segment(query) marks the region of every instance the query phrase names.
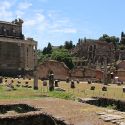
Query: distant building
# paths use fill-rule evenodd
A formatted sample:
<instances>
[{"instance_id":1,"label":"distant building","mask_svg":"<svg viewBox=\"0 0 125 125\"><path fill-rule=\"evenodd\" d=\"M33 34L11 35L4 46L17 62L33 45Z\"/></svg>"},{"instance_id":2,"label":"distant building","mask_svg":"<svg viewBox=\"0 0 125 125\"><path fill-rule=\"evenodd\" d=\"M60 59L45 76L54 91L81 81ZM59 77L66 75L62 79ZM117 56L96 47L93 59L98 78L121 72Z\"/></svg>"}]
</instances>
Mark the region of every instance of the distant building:
<instances>
[{"instance_id":1,"label":"distant building","mask_svg":"<svg viewBox=\"0 0 125 125\"><path fill-rule=\"evenodd\" d=\"M115 49L113 44L112 43L108 43L103 41L96 40L86 39L84 42L84 40L78 43L74 49L73 49L71 53L77 57L78 58L80 59L76 60L75 59L75 64L78 64L79 67L79 63L81 67L83 63L83 66L96 66L101 65L99 66L103 65L105 56L107 60L107 64L108 62L109 64L113 62L115 59Z\"/></svg>"},{"instance_id":2,"label":"distant building","mask_svg":"<svg viewBox=\"0 0 125 125\"><path fill-rule=\"evenodd\" d=\"M29 38L25 40L24 36L22 33L22 28L23 20L19 19L15 19L14 21L10 22L0 21L0 75L7 75L11 76L20 74L24 74L27 72L33 71L35 66L37 65L37 42L35 41L31 38Z\"/></svg>"}]
</instances>

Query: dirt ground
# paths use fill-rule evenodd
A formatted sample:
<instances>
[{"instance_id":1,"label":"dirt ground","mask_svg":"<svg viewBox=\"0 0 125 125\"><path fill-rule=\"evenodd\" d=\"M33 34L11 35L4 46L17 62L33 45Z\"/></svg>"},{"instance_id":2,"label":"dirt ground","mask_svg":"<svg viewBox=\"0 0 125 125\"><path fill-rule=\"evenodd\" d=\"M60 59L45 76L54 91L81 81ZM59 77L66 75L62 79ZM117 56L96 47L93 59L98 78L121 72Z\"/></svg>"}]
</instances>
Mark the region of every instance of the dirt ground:
<instances>
[{"instance_id":1,"label":"dirt ground","mask_svg":"<svg viewBox=\"0 0 125 125\"><path fill-rule=\"evenodd\" d=\"M95 106L93 106L86 104L81 103L74 101L65 100L61 99L49 98L42 98L40 99L31 99L13 100L1 100L0 103L1 104L21 103L25 103L26 104L31 105L38 108L43 112L47 112L45 113L52 115L54 117L59 118L64 120L71 125L114 125L111 123L102 121L96 113L96 112L105 110L103 108L99 108Z\"/></svg>"}]
</instances>

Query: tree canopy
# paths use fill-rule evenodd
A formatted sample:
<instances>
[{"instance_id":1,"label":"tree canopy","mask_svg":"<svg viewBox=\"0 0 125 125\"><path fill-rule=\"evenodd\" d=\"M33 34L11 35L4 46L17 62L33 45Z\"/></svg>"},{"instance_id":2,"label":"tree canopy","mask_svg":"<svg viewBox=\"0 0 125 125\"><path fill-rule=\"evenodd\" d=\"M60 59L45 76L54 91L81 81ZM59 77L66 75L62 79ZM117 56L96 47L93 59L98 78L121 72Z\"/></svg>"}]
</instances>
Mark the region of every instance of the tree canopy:
<instances>
[{"instance_id":1,"label":"tree canopy","mask_svg":"<svg viewBox=\"0 0 125 125\"><path fill-rule=\"evenodd\" d=\"M48 43L48 46L43 49L43 53L44 55L47 54L51 54L52 52L52 47L51 43Z\"/></svg>"},{"instance_id":2,"label":"tree canopy","mask_svg":"<svg viewBox=\"0 0 125 125\"><path fill-rule=\"evenodd\" d=\"M64 62L70 70L71 69L74 67L72 60L72 58L69 52L67 51L69 50L63 49L58 49L56 50L55 50L52 52L51 59L58 60L56 61Z\"/></svg>"},{"instance_id":3,"label":"tree canopy","mask_svg":"<svg viewBox=\"0 0 125 125\"><path fill-rule=\"evenodd\" d=\"M64 48L69 50L73 48L74 46L72 41L65 41Z\"/></svg>"},{"instance_id":4,"label":"tree canopy","mask_svg":"<svg viewBox=\"0 0 125 125\"><path fill-rule=\"evenodd\" d=\"M100 37L99 40L106 41L106 42L115 44L119 42L119 38L115 36L109 36L106 34L102 34L104 35Z\"/></svg>"}]
</instances>

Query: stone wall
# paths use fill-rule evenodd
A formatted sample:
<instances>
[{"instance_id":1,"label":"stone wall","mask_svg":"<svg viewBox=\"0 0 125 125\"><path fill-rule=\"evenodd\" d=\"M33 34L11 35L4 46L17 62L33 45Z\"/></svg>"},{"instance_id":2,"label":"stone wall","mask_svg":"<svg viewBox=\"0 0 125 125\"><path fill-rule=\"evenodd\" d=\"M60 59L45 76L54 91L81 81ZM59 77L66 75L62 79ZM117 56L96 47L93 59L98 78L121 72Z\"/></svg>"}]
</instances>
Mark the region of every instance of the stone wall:
<instances>
[{"instance_id":1,"label":"stone wall","mask_svg":"<svg viewBox=\"0 0 125 125\"><path fill-rule=\"evenodd\" d=\"M16 103L18 104L14 104L6 105L8 104L0 105L0 125L66 125L66 121L64 122L65 119L54 118L54 117L48 114L44 113L40 110L32 106L25 104L20 104Z\"/></svg>"},{"instance_id":2,"label":"stone wall","mask_svg":"<svg viewBox=\"0 0 125 125\"><path fill-rule=\"evenodd\" d=\"M89 62L88 63L87 65L103 65L104 59L104 57L107 57L107 61L108 63L112 63L115 58L115 55L113 51L114 49L114 45L112 43L108 43L104 41L94 40L87 39L85 40L84 40L78 43L75 48L71 51L72 55L74 55L80 58L83 58L83 62L84 60Z\"/></svg>"},{"instance_id":3,"label":"stone wall","mask_svg":"<svg viewBox=\"0 0 125 125\"><path fill-rule=\"evenodd\" d=\"M18 74L18 72L23 71L30 71L34 70L34 68L37 64L37 42L33 40L29 39L25 40L17 39L8 38L4 37L0 37L0 75L11 74L9 75L14 74Z\"/></svg>"},{"instance_id":4,"label":"stone wall","mask_svg":"<svg viewBox=\"0 0 125 125\"><path fill-rule=\"evenodd\" d=\"M79 102L87 103L93 105L104 107L113 106L114 105L116 110L123 111L125 111L125 101L123 100L114 99L102 97L93 97L93 98L89 100L90 99L86 100L79 99Z\"/></svg>"},{"instance_id":5,"label":"stone wall","mask_svg":"<svg viewBox=\"0 0 125 125\"><path fill-rule=\"evenodd\" d=\"M125 71L125 61L124 60L122 61L117 61L117 69L124 69Z\"/></svg>"},{"instance_id":6,"label":"stone wall","mask_svg":"<svg viewBox=\"0 0 125 125\"><path fill-rule=\"evenodd\" d=\"M92 78L96 78L96 71L97 70L93 69L86 68L85 71L85 77Z\"/></svg>"},{"instance_id":7,"label":"stone wall","mask_svg":"<svg viewBox=\"0 0 125 125\"><path fill-rule=\"evenodd\" d=\"M78 67L80 68L75 68L72 70L71 71L71 77L72 79L76 79L83 80L87 78L90 79L88 78L92 79L94 78L101 79L102 77L102 73L101 75L99 71L99 73L94 69L86 68L82 68Z\"/></svg>"},{"instance_id":8,"label":"stone wall","mask_svg":"<svg viewBox=\"0 0 125 125\"><path fill-rule=\"evenodd\" d=\"M100 71L94 69L88 68L82 68L78 67L71 70L67 67L64 63L53 60L48 60L50 61L45 61L45 62L39 65L38 65L37 69L38 73L38 77L42 79L46 78L45 79L49 78L48 77L48 75L50 72L54 73L55 80L56 79L64 80L68 77L70 77L72 79L76 79L83 80L87 78L92 78L92 79L94 78L99 80L103 78L103 73Z\"/></svg>"},{"instance_id":9,"label":"stone wall","mask_svg":"<svg viewBox=\"0 0 125 125\"><path fill-rule=\"evenodd\" d=\"M103 76L104 76L102 71L98 70L96 70L96 79L100 80L101 82L103 80Z\"/></svg>"},{"instance_id":10,"label":"stone wall","mask_svg":"<svg viewBox=\"0 0 125 125\"><path fill-rule=\"evenodd\" d=\"M15 20L11 22L1 21L0 22L0 75L5 76L13 76L21 74L23 75L27 72L33 71L37 64L37 42L35 41L31 38L25 39L23 34L22 33L22 28L23 20L19 19L15 19Z\"/></svg>"},{"instance_id":11,"label":"stone wall","mask_svg":"<svg viewBox=\"0 0 125 125\"><path fill-rule=\"evenodd\" d=\"M73 68L75 69L71 70L71 78L74 79L83 79L84 77L84 69L78 68Z\"/></svg>"},{"instance_id":12,"label":"stone wall","mask_svg":"<svg viewBox=\"0 0 125 125\"><path fill-rule=\"evenodd\" d=\"M66 125L66 123L64 123L64 122L53 117L44 113L38 112L29 112L31 113L27 113L13 116L6 116L0 117L0 125L56 125L54 124L59 125Z\"/></svg>"},{"instance_id":13,"label":"stone wall","mask_svg":"<svg viewBox=\"0 0 125 125\"><path fill-rule=\"evenodd\" d=\"M53 60L48 60L50 61L45 61L45 62L39 65L38 65L37 69L38 73L38 77L41 78L48 78L48 75L51 71L54 75L55 80L56 79L65 80L67 76L68 78L70 75L70 70L69 69L64 63Z\"/></svg>"},{"instance_id":14,"label":"stone wall","mask_svg":"<svg viewBox=\"0 0 125 125\"><path fill-rule=\"evenodd\" d=\"M120 77L119 78L119 80L125 81L125 70L117 70L116 76Z\"/></svg>"}]
</instances>

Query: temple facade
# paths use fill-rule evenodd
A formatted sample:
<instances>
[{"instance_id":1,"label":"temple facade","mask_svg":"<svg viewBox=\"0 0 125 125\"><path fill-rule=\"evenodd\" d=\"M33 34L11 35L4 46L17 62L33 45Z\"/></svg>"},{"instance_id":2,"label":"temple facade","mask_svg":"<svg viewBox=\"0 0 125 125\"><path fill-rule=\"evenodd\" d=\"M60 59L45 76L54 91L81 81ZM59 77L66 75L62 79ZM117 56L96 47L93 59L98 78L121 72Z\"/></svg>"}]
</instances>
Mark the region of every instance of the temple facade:
<instances>
[{"instance_id":1,"label":"temple facade","mask_svg":"<svg viewBox=\"0 0 125 125\"><path fill-rule=\"evenodd\" d=\"M29 38L25 39L24 35L22 33L22 28L23 20L19 19L15 19L14 21L10 22L0 21L0 75L9 75L9 76L25 74L27 72L33 71L35 67L37 64L37 42L32 39L34 38Z\"/></svg>"}]
</instances>

